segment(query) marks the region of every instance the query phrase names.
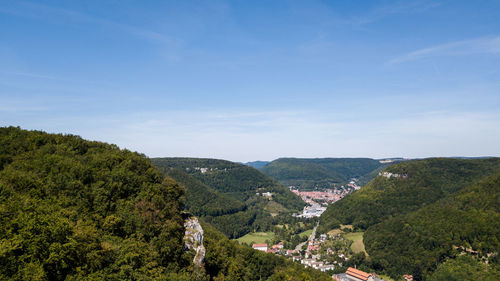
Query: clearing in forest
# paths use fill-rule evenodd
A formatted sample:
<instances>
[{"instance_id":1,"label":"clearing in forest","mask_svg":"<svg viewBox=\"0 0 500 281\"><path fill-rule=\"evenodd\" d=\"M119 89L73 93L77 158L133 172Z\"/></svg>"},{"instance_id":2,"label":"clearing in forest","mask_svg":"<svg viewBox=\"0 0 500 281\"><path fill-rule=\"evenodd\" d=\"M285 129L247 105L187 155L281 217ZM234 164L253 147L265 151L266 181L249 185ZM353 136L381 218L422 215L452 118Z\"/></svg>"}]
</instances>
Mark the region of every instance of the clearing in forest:
<instances>
[{"instance_id":1,"label":"clearing in forest","mask_svg":"<svg viewBox=\"0 0 500 281\"><path fill-rule=\"evenodd\" d=\"M351 233L346 233L344 236L345 238L350 240L354 242L353 243L351 246L351 250L352 249L354 253L364 252L366 256L367 255L368 255L365 249L365 247L363 241L363 236L364 232L355 232Z\"/></svg>"},{"instance_id":2,"label":"clearing in forest","mask_svg":"<svg viewBox=\"0 0 500 281\"><path fill-rule=\"evenodd\" d=\"M237 239L235 239L241 243L246 243L251 246L252 243L265 243L267 239L268 240L271 241L274 237L274 233L272 232L253 232L255 233L250 233Z\"/></svg>"}]
</instances>

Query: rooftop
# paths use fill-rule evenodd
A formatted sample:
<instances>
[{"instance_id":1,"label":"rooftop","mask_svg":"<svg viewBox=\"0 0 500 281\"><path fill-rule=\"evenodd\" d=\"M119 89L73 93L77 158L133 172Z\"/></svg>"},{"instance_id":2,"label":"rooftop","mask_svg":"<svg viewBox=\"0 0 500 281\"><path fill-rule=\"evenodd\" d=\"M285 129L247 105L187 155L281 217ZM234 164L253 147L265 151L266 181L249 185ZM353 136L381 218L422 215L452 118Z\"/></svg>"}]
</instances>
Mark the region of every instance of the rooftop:
<instances>
[{"instance_id":1,"label":"rooftop","mask_svg":"<svg viewBox=\"0 0 500 281\"><path fill-rule=\"evenodd\" d=\"M355 268L349 267L346 272L347 275L351 275L352 276L363 280L367 280L371 275L371 274L364 272Z\"/></svg>"}]
</instances>

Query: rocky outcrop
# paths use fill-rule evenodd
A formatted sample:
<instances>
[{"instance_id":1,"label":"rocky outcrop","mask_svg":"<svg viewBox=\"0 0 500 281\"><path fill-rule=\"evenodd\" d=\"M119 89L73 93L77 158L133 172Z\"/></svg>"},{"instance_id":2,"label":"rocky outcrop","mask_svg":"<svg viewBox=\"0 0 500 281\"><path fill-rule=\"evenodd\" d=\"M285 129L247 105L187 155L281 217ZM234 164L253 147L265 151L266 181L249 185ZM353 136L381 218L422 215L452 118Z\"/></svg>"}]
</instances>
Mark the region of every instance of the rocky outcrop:
<instances>
[{"instance_id":1,"label":"rocky outcrop","mask_svg":"<svg viewBox=\"0 0 500 281\"><path fill-rule=\"evenodd\" d=\"M203 245L204 233L202 228L197 218L193 216L191 216L185 219L184 226L185 230L184 241L184 246L185 250L195 250L195 255L193 261L195 266L203 267L204 263L205 256L206 250Z\"/></svg>"}]
</instances>

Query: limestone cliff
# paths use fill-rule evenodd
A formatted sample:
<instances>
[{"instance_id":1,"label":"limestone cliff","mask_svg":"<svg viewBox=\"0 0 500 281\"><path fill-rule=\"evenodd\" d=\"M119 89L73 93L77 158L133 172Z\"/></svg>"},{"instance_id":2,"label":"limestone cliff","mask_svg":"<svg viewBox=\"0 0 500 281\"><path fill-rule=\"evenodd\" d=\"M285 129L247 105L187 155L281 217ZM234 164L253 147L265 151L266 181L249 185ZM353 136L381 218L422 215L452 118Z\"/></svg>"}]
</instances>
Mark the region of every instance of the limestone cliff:
<instances>
[{"instance_id":1,"label":"limestone cliff","mask_svg":"<svg viewBox=\"0 0 500 281\"><path fill-rule=\"evenodd\" d=\"M195 252L195 256L193 262L195 266L203 267L204 260L206 251L205 247L203 245L204 234L203 229L199 223L198 219L193 216L186 218L184 225L185 230L184 241L184 246L186 250L191 250L192 248Z\"/></svg>"}]
</instances>

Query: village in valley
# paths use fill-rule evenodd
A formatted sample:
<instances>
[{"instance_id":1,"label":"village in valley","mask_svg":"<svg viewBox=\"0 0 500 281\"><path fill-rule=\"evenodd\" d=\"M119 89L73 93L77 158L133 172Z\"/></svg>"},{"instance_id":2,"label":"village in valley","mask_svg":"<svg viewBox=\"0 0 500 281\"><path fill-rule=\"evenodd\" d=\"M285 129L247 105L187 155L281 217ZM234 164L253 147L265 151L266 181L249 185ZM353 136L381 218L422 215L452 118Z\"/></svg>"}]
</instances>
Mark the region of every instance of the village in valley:
<instances>
[{"instance_id":1,"label":"village in valley","mask_svg":"<svg viewBox=\"0 0 500 281\"><path fill-rule=\"evenodd\" d=\"M345 186L338 187L340 188L309 191L301 191L293 185L289 187L290 191L299 196L302 200L308 204L308 206L305 206L303 212L300 214L294 214L294 216L299 217L308 218L319 217L326 209L329 204L332 204L343 198L346 195L352 192L361 188L357 183L358 179L354 178Z\"/></svg>"},{"instance_id":2,"label":"village in valley","mask_svg":"<svg viewBox=\"0 0 500 281\"><path fill-rule=\"evenodd\" d=\"M334 274L335 267L344 268L354 254L352 246L354 242L350 239L355 236L360 236L359 233L348 233L346 236L341 230L333 231L327 234L321 234L316 238L316 227L307 241L300 244L294 249L285 249L284 244L280 242L274 245L269 245L266 243L254 243L252 246L254 249L278 255L286 256L296 262L301 264L305 267L309 267L332 274L332 279L340 281L380 281L384 280L379 277L374 273L367 273L349 266L345 272ZM343 230L349 231L349 226ZM365 252L360 252L363 256Z\"/></svg>"},{"instance_id":3,"label":"village in valley","mask_svg":"<svg viewBox=\"0 0 500 281\"><path fill-rule=\"evenodd\" d=\"M366 255L362 239L363 232L354 232L352 226L343 226L339 229L333 230L328 233L317 233L317 223L306 241L298 244L292 249L286 249L285 245L290 244L280 241L274 245L266 243L252 243L252 247L257 250L287 257L295 262L302 264L305 267L310 267L331 274L333 280L344 281L381 281L385 280L373 273L367 273L353 267L348 267L350 259ZM357 183L357 179L353 177L347 185L332 189L305 191L300 191L296 186L289 186L290 191L296 194L309 205L304 207L303 212L299 214L293 214L294 217L306 219L318 219L326 209L328 205L333 204L348 194L361 188ZM414 280L411 275L405 275L404 279L408 281ZM340 272L336 269L346 268L345 272ZM263 193L262 196L271 196L273 195ZM397 177L402 175L389 175Z\"/></svg>"}]
</instances>

